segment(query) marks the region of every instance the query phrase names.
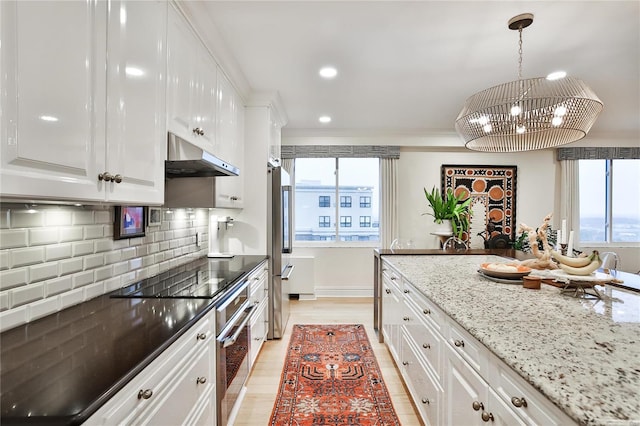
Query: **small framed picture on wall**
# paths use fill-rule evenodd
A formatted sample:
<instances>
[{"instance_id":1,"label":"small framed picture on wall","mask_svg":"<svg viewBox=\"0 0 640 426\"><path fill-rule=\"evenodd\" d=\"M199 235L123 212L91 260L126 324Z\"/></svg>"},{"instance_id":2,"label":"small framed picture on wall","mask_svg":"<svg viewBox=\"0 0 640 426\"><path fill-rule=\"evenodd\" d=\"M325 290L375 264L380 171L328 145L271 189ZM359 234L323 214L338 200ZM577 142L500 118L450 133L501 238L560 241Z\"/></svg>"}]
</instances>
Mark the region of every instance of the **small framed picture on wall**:
<instances>
[{"instance_id":1,"label":"small framed picture on wall","mask_svg":"<svg viewBox=\"0 0 640 426\"><path fill-rule=\"evenodd\" d=\"M142 206L116 206L114 211L115 215L114 226L114 239L124 239L145 236L145 208Z\"/></svg>"},{"instance_id":2,"label":"small framed picture on wall","mask_svg":"<svg viewBox=\"0 0 640 426\"><path fill-rule=\"evenodd\" d=\"M147 221L148 226L160 226L162 213L161 208L157 207L148 207L148 223Z\"/></svg>"}]
</instances>

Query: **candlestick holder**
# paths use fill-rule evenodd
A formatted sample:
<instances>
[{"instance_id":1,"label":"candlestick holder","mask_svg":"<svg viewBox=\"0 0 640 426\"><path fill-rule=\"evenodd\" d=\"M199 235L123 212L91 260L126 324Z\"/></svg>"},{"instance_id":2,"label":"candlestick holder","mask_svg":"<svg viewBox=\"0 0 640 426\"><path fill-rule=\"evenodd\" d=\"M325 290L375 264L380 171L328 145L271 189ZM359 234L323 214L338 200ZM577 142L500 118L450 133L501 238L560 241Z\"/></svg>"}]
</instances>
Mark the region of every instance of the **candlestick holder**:
<instances>
[{"instance_id":1,"label":"candlestick holder","mask_svg":"<svg viewBox=\"0 0 640 426\"><path fill-rule=\"evenodd\" d=\"M567 254L567 249L568 245L565 243L561 243L560 246L562 255L566 256Z\"/></svg>"}]
</instances>

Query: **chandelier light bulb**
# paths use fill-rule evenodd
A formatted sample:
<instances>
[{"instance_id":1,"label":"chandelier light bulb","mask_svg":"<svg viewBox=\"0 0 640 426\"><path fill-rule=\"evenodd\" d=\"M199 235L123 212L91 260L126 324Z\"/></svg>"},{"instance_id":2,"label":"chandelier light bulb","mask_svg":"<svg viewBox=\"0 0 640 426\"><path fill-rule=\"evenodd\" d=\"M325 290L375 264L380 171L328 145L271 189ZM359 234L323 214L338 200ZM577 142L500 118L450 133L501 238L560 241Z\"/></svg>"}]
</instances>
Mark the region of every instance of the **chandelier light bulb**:
<instances>
[{"instance_id":1,"label":"chandelier light bulb","mask_svg":"<svg viewBox=\"0 0 640 426\"><path fill-rule=\"evenodd\" d=\"M513 116L518 116L521 112L521 107L517 105L515 105L511 107L510 114Z\"/></svg>"},{"instance_id":2,"label":"chandelier light bulb","mask_svg":"<svg viewBox=\"0 0 640 426\"><path fill-rule=\"evenodd\" d=\"M561 117L567 114L567 108L564 106L560 106L555 109L554 114L556 116Z\"/></svg>"},{"instance_id":3,"label":"chandelier light bulb","mask_svg":"<svg viewBox=\"0 0 640 426\"><path fill-rule=\"evenodd\" d=\"M485 116L481 116L478 120L478 123L483 126L487 125L489 122L489 118Z\"/></svg>"},{"instance_id":4,"label":"chandelier light bulb","mask_svg":"<svg viewBox=\"0 0 640 426\"><path fill-rule=\"evenodd\" d=\"M554 126L558 126L562 124L563 120L561 116L554 116L552 120L552 125Z\"/></svg>"},{"instance_id":5,"label":"chandelier light bulb","mask_svg":"<svg viewBox=\"0 0 640 426\"><path fill-rule=\"evenodd\" d=\"M524 134L526 131L526 127L522 124L518 124L516 128L516 132L519 134Z\"/></svg>"},{"instance_id":6,"label":"chandelier light bulb","mask_svg":"<svg viewBox=\"0 0 640 426\"><path fill-rule=\"evenodd\" d=\"M486 124L483 126L483 130L487 133L491 132L492 128L491 124Z\"/></svg>"}]
</instances>

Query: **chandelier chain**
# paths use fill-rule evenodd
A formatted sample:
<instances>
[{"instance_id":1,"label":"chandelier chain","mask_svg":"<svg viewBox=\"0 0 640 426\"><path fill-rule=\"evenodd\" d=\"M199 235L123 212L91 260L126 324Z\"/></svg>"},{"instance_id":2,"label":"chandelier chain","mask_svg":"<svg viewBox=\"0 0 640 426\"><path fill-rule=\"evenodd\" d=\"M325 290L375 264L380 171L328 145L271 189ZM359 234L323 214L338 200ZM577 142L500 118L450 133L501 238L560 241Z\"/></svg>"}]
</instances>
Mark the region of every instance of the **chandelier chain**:
<instances>
[{"instance_id":1,"label":"chandelier chain","mask_svg":"<svg viewBox=\"0 0 640 426\"><path fill-rule=\"evenodd\" d=\"M522 45L522 26L520 26L519 29L519 47L518 52L519 56L518 67L518 79L521 80L522 78L522 58L523 54Z\"/></svg>"}]
</instances>

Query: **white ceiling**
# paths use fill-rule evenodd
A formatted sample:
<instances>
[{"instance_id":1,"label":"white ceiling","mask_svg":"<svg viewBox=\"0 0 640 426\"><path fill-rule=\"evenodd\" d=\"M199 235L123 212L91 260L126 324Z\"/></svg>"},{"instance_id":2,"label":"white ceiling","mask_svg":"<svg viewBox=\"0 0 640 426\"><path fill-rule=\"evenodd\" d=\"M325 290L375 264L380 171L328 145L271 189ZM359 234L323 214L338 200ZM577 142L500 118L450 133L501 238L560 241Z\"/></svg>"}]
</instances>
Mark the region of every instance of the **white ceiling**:
<instances>
[{"instance_id":1,"label":"white ceiling","mask_svg":"<svg viewBox=\"0 0 640 426\"><path fill-rule=\"evenodd\" d=\"M640 1L559 1L182 1L183 6L196 22L215 55L222 58L225 67L237 85L253 91L278 91L288 115L286 130L312 133L322 128L336 131L433 133L453 131L455 120L466 98L475 92L500 83L517 79L518 33L507 28L507 20L526 11L536 15L533 24L523 32L523 78L538 77L560 69L585 81L603 101L604 109L590 134L640 142ZM338 76L332 80L321 80L317 71L326 64L338 68ZM318 117L326 114L334 118L330 124L319 124Z\"/></svg>"}]
</instances>

